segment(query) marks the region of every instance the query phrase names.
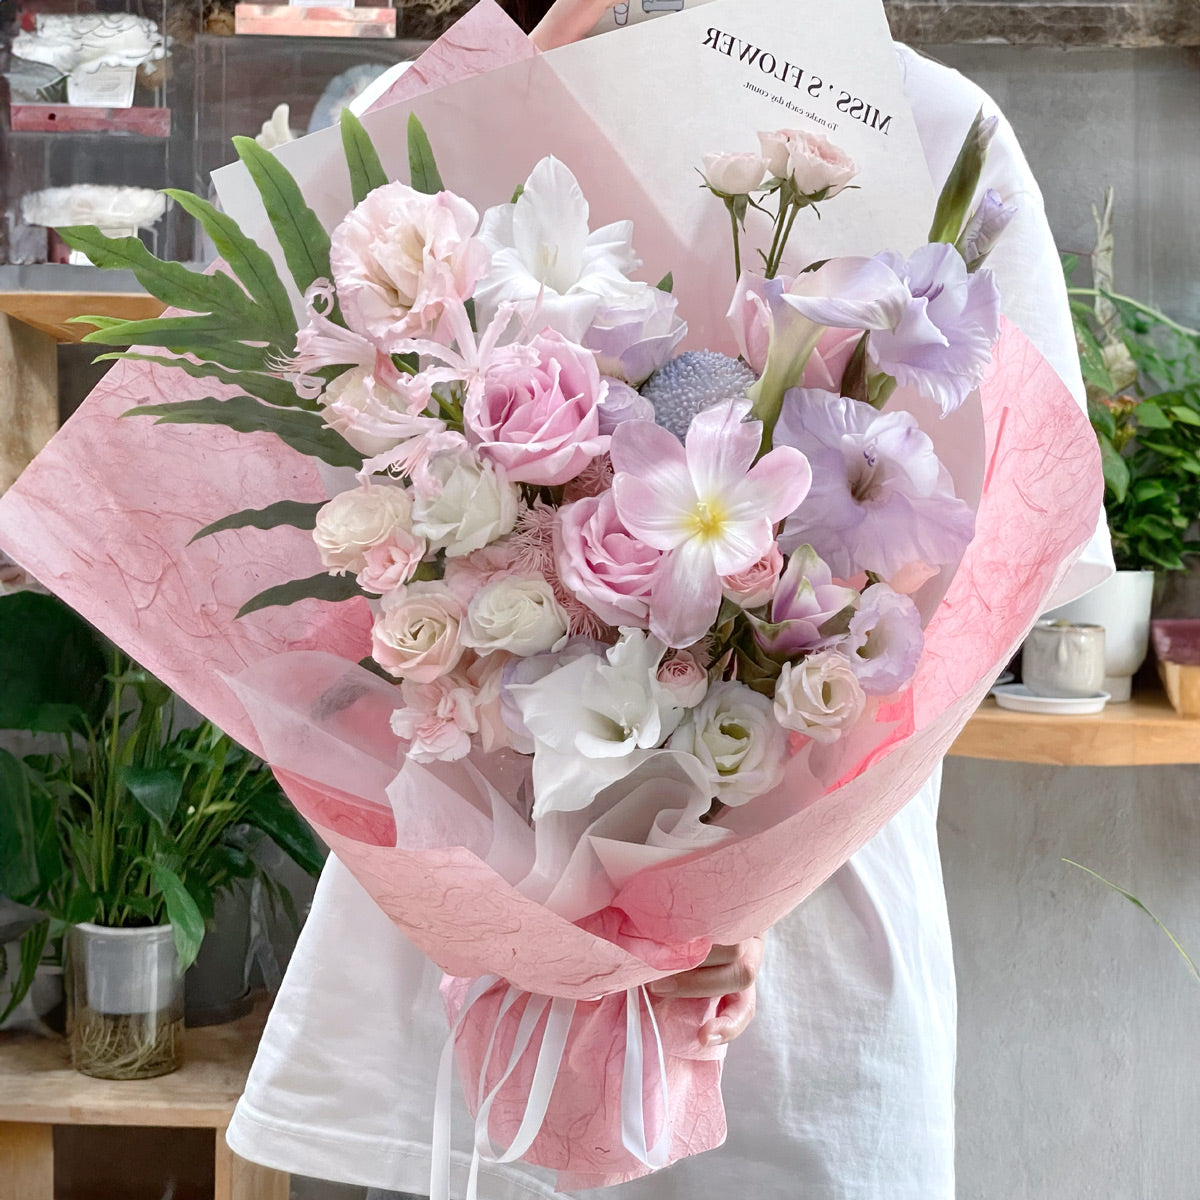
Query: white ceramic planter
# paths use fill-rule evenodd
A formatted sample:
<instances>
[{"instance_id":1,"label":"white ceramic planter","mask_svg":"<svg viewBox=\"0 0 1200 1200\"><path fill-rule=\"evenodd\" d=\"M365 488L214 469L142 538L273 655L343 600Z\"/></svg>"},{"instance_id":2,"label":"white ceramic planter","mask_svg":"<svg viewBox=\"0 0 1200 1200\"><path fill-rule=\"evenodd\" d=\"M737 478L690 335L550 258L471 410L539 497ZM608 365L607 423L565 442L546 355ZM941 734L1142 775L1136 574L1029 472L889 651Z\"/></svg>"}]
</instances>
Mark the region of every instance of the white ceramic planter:
<instances>
[{"instance_id":1,"label":"white ceramic planter","mask_svg":"<svg viewBox=\"0 0 1200 1200\"><path fill-rule=\"evenodd\" d=\"M1047 617L1079 623L1099 624L1105 628L1105 675L1104 688L1114 702L1129 701L1132 678L1146 658L1149 638L1149 625L1155 575L1150 571L1118 571L1106 581L1080 598L1049 613Z\"/></svg>"}]
</instances>

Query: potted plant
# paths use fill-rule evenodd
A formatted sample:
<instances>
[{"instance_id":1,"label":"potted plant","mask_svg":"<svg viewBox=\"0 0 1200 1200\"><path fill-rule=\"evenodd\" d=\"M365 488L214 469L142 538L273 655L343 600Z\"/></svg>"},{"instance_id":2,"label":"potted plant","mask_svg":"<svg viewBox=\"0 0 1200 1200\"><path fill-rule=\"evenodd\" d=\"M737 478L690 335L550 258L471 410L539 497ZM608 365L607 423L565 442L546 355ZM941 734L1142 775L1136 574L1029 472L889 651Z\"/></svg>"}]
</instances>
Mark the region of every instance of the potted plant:
<instances>
[{"instance_id":1,"label":"potted plant","mask_svg":"<svg viewBox=\"0 0 1200 1200\"><path fill-rule=\"evenodd\" d=\"M1082 369L1087 390L1089 416L1100 445L1105 483L1105 508L1117 571L1112 580L1051 615L1105 625L1106 633L1106 689L1114 700L1128 700L1131 678L1146 656L1155 573L1184 570L1189 556L1200 552L1200 543L1188 536L1200 510L1200 334L1147 305L1116 292L1113 285L1112 190L1107 190L1103 211L1094 210L1098 242L1090 256L1092 287L1076 286L1072 281L1079 258L1063 256Z\"/></svg>"},{"instance_id":2,"label":"potted plant","mask_svg":"<svg viewBox=\"0 0 1200 1200\"><path fill-rule=\"evenodd\" d=\"M73 1064L82 1072L108 1078L136 1078L165 1073L178 1066L183 1015L182 971L195 959L218 896L238 882L264 875L253 856L254 839L265 833L310 873L319 870L321 855L312 833L289 805L265 765L208 722L180 722L174 695L52 597L25 592L0 598L0 727L40 735L32 754L0 750L0 892L46 915L23 939L20 976L8 1004L18 1002L50 936L65 932L68 1022Z\"/></svg>"}]
</instances>

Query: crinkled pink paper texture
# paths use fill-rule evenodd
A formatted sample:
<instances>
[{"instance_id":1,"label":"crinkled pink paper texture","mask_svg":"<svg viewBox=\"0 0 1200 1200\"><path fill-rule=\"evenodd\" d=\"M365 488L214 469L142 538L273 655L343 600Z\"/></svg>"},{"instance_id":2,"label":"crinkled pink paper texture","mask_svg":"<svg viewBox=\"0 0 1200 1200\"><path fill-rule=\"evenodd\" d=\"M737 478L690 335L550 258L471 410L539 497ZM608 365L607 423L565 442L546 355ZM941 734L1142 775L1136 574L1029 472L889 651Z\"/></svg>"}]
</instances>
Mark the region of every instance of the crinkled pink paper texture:
<instances>
[{"instance_id":1,"label":"crinkled pink paper texture","mask_svg":"<svg viewBox=\"0 0 1200 1200\"><path fill-rule=\"evenodd\" d=\"M267 434L240 435L218 426L153 424L152 419L120 415L138 405L234 394L214 381L194 379L178 370L136 361L117 362L74 414L0 500L0 542L16 561L239 742L257 751L260 744L251 722L219 678L270 655L316 647L356 661L369 653L370 613L364 600L333 605L311 601L234 618L239 606L262 589L323 569L309 534L293 530L228 532L187 544L200 527L240 509L262 507L281 499L312 501L326 498L314 462Z\"/></svg>"}]
</instances>

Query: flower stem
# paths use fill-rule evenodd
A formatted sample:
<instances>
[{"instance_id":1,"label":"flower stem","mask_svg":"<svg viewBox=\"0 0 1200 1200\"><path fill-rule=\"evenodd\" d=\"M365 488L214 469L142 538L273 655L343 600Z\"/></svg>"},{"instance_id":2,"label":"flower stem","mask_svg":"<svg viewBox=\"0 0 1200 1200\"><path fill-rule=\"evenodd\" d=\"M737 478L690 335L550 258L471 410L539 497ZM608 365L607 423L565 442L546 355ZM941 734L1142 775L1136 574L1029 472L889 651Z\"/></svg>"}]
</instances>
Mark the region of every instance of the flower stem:
<instances>
[{"instance_id":1,"label":"flower stem","mask_svg":"<svg viewBox=\"0 0 1200 1200\"><path fill-rule=\"evenodd\" d=\"M1193 329L1176 322L1160 311L1127 296L1096 288L1070 287L1066 290L1069 296L1078 296L1101 297L1126 304L1140 312L1153 318L1158 322L1187 337L1200 338L1200 330Z\"/></svg>"},{"instance_id":2,"label":"flower stem","mask_svg":"<svg viewBox=\"0 0 1200 1200\"><path fill-rule=\"evenodd\" d=\"M726 197L725 202L731 221L735 270L735 281L741 278L740 237L737 218L733 199Z\"/></svg>"}]
</instances>

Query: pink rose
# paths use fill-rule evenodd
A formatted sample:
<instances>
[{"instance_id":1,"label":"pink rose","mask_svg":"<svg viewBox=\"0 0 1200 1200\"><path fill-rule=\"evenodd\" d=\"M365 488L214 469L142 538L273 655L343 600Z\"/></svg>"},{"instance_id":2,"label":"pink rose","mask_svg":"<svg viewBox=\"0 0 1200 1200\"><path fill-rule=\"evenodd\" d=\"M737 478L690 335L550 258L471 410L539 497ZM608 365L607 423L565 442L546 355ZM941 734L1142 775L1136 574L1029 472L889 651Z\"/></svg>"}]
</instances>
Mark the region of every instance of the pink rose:
<instances>
[{"instance_id":1,"label":"pink rose","mask_svg":"<svg viewBox=\"0 0 1200 1200\"><path fill-rule=\"evenodd\" d=\"M671 693L676 704L682 708L693 708L703 700L708 690L708 674L689 650L676 650L660 664L657 673L657 681Z\"/></svg>"},{"instance_id":2,"label":"pink rose","mask_svg":"<svg viewBox=\"0 0 1200 1200\"><path fill-rule=\"evenodd\" d=\"M833 328L829 328L822 334L817 346L806 363L799 386L806 388L817 388L835 393L840 393L846 368L862 335L862 331Z\"/></svg>"},{"instance_id":3,"label":"pink rose","mask_svg":"<svg viewBox=\"0 0 1200 1200\"><path fill-rule=\"evenodd\" d=\"M769 602L773 596L784 566L783 556L777 544L773 543L766 554L744 571L721 577L723 596L745 609L759 608Z\"/></svg>"},{"instance_id":4,"label":"pink rose","mask_svg":"<svg viewBox=\"0 0 1200 1200\"><path fill-rule=\"evenodd\" d=\"M483 243L473 237L479 216L468 202L448 191L428 196L396 181L373 190L345 219L331 235L331 267L346 325L389 353L399 340L428 333L434 328L448 299L465 301L490 267L490 255Z\"/></svg>"},{"instance_id":5,"label":"pink rose","mask_svg":"<svg viewBox=\"0 0 1200 1200\"><path fill-rule=\"evenodd\" d=\"M478 730L475 691L469 681L456 672L427 683L404 682L401 691L405 706L392 713L390 724L397 736L410 743L408 757L417 762L454 761L465 757L471 750L471 735Z\"/></svg>"},{"instance_id":6,"label":"pink rose","mask_svg":"<svg viewBox=\"0 0 1200 1200\"><path fill-rule=\"evenodd\" d=\"M766 168L762 155L749 152L729 152L703 155L701 173L707 186L718 194L731 196L744 195L756 190L762 183Z\"/></svg>"},{"instance_id":7,"label":"pink rose","mask_svg":"<svg viewBox=\"0 0 1200 1200\"><path fill-rule=\"evenodd\" d=\"M383 611L376 620L372 633L372 657L393 676L419 683L428 683L451 672L464 654L459 632L464 613L464 606L442 581L416 582L385 597Z\"/></svg>"},{"instance_id":8,"label":"pink rose","mask_svg":"<svg viewBox=\"0 0 1200 1200\"><path fill-rule=\"evenodd\" d=\"M599 433L599 405L606 391L593 355L554 331L546 331L531 340L540 360L534 365L498 363L486 373L481 386L470 393L464 408L464 425L481 458L502 467L508 480L552 486L565 483L579 473L593 458L607 451L610 438Z\"/></svg>"},{"instance_id":9,"label":"pink rose","mask_svg":"<svg viewBox=\"0 0 1200 1200\"><path fill-rule=\"evenodd\" d=\"M365 565L357 574L357 582L365 591L380 595L388 593L408 582L419 566L427 550L427 542L407 528L395 528L386 542L373 546L364 552Z\"/></svg>"},{"instance_id":10,"label":"pink rose","mask_svg":"<svg viewBox=\"0 0 1200 1200\"><path fill-rule=\"evenodd\" d=\"M857 172L855 164L845 153L821 134L800 130L780 130L758 135L763 157L772 176L779 178L790 178L797 192L803 196L824 199L830 198L844 189Z\"/></svg>"},{"instance_id":11,"label":"pink rose","mask_svg":"<svg viewBox=\"0 0 1200 1200\"><path fill-rule=\"evenodd\" d=\"M648 627L652 584L662 556L660 551L645 544L629 532L618 517L612 491L606 491L595 497L586 497L559 508L554 540L556 564L561 581L572 593L605 621L614 626Z\"/></svg>"}]
</instances>

